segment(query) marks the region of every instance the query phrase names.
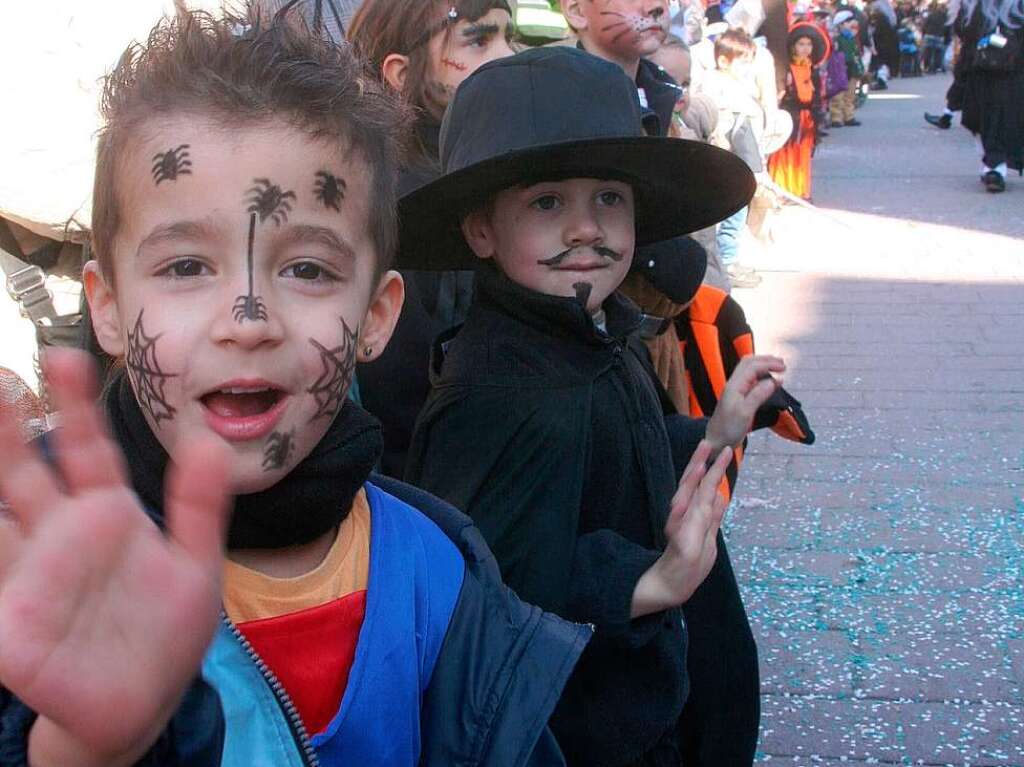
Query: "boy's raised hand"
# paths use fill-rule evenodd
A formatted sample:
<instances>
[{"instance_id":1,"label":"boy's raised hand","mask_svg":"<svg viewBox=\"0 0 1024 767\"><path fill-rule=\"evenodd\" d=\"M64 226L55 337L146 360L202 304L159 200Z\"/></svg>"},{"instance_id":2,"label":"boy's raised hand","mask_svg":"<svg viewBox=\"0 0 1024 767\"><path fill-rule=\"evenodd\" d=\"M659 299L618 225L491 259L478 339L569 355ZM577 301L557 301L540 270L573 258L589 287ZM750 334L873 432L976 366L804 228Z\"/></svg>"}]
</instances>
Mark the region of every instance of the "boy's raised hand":
<instances>
[{"instance_id":1,"label":"boy's raised hand","mask_svg":"<svg viewBox=\"0 0 1024 767\"><path fill-rule=\"evenodd\" d=\"M199 667L218 620L224 539L228 510L229 458L224 447L207 437L183 446L168 476L165 507L169 536L164 536L146 516L128 483L120 450L107 434L93 398L95 376L84 354L55 350L48 353L47 377L63 422L54 435L57 472L48 466L33 448L22 443L15 423L0 419L0 499L8 505L9 518L0 517L0 683L40 714L29 739L32 765L117 765L134 763L155 741Z\"/></svg>"},{"instance_id":2,"label":"boy's raised hand","mask_svg":"<svg viewBox=\"0 0 1024 767\"><path fill-rule=\"evenodd\" d=\"M715 562L717 551L716 537L727 505L726 499L718 490L732 457L732 449L722 449L716 456L710 443L704 439L695 451L679 483L665 528L667 543L662 556L641 577L634 591L632 606L632 618L679 606L686 602L707 576ZM713 457L714 461L708 467L708 461Z\"/></svg>"},{"instance_id":3,"label":"boy's raised hand","mask_svg":"<svg viewBox=\"0 0 1024 767\"><path fill-rule=\"evenodd\" d=\"M783 373L786 368L784 361L778 357L767 355L751 355L741 359L728 380L713 414L707 425L706 438L714 449L737 446L749 433L757 411L781 385L781 381L773 377L771 373Z\"/></svg>"}]
</instances>

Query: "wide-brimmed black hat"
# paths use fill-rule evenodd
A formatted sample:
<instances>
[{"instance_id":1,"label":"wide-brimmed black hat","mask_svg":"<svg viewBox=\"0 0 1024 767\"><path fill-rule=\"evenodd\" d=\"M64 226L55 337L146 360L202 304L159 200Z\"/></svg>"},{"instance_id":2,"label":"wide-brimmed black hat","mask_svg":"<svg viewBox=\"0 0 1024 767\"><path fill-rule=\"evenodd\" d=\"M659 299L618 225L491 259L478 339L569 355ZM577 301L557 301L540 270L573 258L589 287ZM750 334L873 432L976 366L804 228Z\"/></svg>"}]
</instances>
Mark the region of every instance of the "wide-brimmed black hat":
<instances>
[{"instance_id":1,"label":"wide-brimmed black hat","mask_svg":"<svg viewBox=\"0 0 1024 767\"><path fill-rule=\"evenodd\" d=\"M706 144L671 138L648 137L643 134L637 88L620 67L576 49L562 46L534 49L483 65L460 85L441 123L440 152L444 176L404 196L399 203L400 231L399 268L441 270L472 268L476 261L459 228L463 217L502 190L524 183L574 178L607 178L629 182L634 190L637 245L644 245L701 229L721 221L748 203L757 185L747 165L735 155Z\"/></svg>"},{"instance_id":2,"label":"wide-brimmed black hat","mask_svg":"<svg viewBox=\"0 0 1024 767\"><path fill-rule=\"evenodd\" d=\"M802 21L793 24L790 28L787 40L787 44L790 49L800 37L808 37L812 43L811 61L814 66L820 65L831 53L831 41L829 37L818 24L808 21Z\"/></svg>"}]
</instances>

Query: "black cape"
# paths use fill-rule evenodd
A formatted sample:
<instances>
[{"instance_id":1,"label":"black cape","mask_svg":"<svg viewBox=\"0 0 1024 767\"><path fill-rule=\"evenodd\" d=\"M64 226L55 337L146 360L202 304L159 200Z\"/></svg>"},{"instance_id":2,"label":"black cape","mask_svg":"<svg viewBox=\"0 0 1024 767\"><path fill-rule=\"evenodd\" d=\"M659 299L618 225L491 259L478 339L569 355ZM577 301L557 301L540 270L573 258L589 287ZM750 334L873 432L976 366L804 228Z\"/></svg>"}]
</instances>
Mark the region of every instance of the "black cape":
<instances>
[{"instance_id":1,"label":"black cape","mask_svg":"<svg viewBox=\"0 0 1024 767\"><path fill-rule=\"evenodd\" d=\"M685 663L686 634L679 608L631 621L629 604L638 579L658 557L664 545L664 525L677 478L672 456L688 454L703 432L704 422L685 418L669 429L645 348L632 331L640 317L634 304L616 293L605 302L608 333L599 332L579 301L537 294L513 283L490 265L477 269L476 294L467 321L432 364L433 390L415 428L407 465L406 479L468 512L494 552L506 583L525 599L569 619L596 624L597 634L573 674L551 723L570 765L625 764L645 753L676 724L688 691Z\"/></svg>"}]
</instances>

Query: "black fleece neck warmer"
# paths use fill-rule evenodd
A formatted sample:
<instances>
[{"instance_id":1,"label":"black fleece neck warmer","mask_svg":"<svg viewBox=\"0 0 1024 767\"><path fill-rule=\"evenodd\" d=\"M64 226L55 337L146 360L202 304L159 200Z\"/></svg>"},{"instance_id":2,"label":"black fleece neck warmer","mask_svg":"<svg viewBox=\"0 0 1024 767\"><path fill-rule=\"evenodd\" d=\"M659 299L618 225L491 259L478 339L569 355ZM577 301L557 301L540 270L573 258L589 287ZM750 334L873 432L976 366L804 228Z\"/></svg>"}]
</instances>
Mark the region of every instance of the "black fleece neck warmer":
<instances>
[{"instance_id":1,"label":"black fleece neck warmer","mask_svg":"<svg viewBox=\"0 0 1024 767\"><path fill-rule=\"evenodd\" d=\"M312 542L342 522L349 513L354 496L363 485L382 452L382 436L379 422L351 401L347 401L330 428L310 454L277 483L264 491L235 497L227 544L229 549L250 548L280 548ZM113 379L102 397L114 434L128 460L133 487L159 524L163 525L164 478L169 456L153 434L140 409L126 376L122 372Z\"/></svg>"}]
</instances>

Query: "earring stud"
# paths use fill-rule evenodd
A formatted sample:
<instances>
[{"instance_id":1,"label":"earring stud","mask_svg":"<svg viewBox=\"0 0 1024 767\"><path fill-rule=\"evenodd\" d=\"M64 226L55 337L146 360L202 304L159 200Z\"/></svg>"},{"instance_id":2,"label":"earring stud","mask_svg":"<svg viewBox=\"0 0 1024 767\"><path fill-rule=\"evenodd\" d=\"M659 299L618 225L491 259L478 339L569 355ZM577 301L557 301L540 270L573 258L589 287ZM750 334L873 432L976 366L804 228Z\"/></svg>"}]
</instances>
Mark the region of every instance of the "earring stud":
<instances>
[{"instance_id":1,"label":"earring stud","mask_svg":"<svg viewBox=\"0 0 1024 767\"><path fill-rule=\"evenodd\" d=\"M372 346L367 345L369 346L364 347L364 357L370 357L372 354L373 350Z\"/></svg>"}]
</instances>

